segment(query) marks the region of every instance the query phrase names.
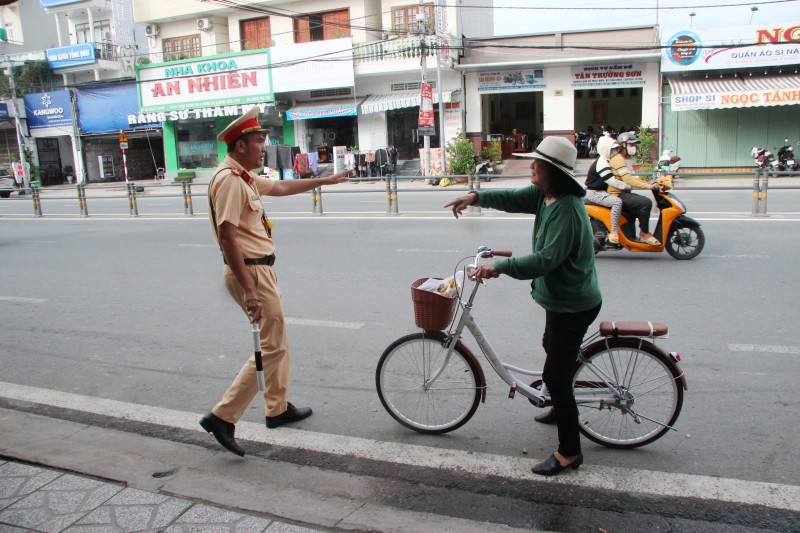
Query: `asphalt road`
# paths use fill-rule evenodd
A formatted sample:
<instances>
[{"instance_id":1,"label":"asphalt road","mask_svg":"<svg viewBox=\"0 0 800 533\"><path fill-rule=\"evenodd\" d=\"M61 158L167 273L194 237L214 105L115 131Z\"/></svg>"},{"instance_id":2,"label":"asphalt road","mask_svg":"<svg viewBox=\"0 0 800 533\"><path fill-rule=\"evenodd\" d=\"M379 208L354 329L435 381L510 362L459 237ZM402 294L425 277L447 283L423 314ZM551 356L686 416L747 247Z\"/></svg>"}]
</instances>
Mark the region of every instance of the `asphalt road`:
<instances>
[{"instance_id":1,"label":"asphalt road","mask_svg":"<svg viewBox=\"0 0 800 533\"><path fill-rule=\"evenodd\" d=\"M205 412L215 403L251 349L248 323L228 297L221 280L222 264L201 208L195 218L157 216L128 218L125 203L115 216L48 216L42 219L13 215L20 204L0 200L0 313L3 330L0 342L2 381L52 390L197 413ZM604 299L602 320L648 319L669 324L672 336L658 344L681 355L689 386L677 430L652 445L633 451L612 451L585 441L584 453L589 464L800 486L798 372L800 364L800 343L794 335L798 321L796 267L800 250L798 191L775 191L770 197L771 217L748 217L751 196L743 191L721 192L685 191L679 195L703 224L707 247L693 261L677 261L665 254L605 253L596 258ZM374 390L374 371L379 355L392 340L415 329L408 285L418 277L449 275L456 262L483 244L523 252L530 249L531 217L490 215L454 219L429 213L459 192L447 194L408 193L402 217L380 216L382 197L340 194L341 210L364 211L361 216L303 216L299 198L270 200L268 207L276 224L278 264L292 351L292 402L315 407L315 415L298 426L307 431L514 457L545 458L556 445L555 429L533 423L536 410L523 398L507 399L508 388L485 366L490 385L486 403L464 428L442 437L420 436L401 427L384 412ZM530 300L528 284L503 277L483 290L475 314L499 352L521 366L542 364L540 342L545 313ZM263 408L255 400L243 419L263 424ZM108 205L119 200L107 199L95 203ZM362 203L377 200L376 209Z\"/></svg>"}]
</instances>

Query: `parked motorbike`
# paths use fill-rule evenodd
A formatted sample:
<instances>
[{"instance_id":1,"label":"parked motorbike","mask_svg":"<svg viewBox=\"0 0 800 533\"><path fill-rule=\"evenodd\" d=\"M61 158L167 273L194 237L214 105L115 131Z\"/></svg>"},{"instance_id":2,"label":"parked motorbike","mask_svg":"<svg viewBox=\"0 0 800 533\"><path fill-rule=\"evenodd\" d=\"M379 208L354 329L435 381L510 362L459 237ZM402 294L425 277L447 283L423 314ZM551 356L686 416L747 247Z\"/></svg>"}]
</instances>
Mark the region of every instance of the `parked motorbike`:
<instances>
[{"instance_id":1,"label":"parked motorbike","mask_svg":"<svg viewBox=\"0 0 800 533\"><path fill-rule=\"evenodd\" d=\"M579 158L584 158L589 157L591 135L585 131L580 131L575 133L575 143Z\"/></svg>"},{"instance_id":2,"label":"parked motorbike","mask_svg":"<svg viewBox=\"0 0 800 533\"><path fill-rule=\"evenodd\" d=\"M611 227L611 213L609 208L593 204L587 204L586 208L589 215L593 233L595 253L625 249L634 252L661 252L665 250L673 259L688 260L698 256L704 247L705 239L704 234L698 222L686 215L686 207L671 191L680 159L666 151L660 159L657 180L659 190L653 192L656 206L659 210L658 220L653 235L662 243L656 246L637 241L636 219L623 211L619 221L618 246L606 241Z\"/></svg>"},{"instance_id":3,"label":"parked motorbike","mask_svg":"<svg viewBox=\"0 0 800 533\"><path fill-rule=\"evenodd\" d=\"M777 150L777 159L775 168L780 171L796 171L799 167L794 155L794 148L789 142L788 138L785 138L783 146Z\"/></svg>"},{"instance_id":4,"label":"parked motorbike","mask_svg":"<svg viewBox=\"0 0 800 533\"><path fill-rule=\"evenodd\" d=\"M765 148L754 147L751 151L751 156L755 161L757 166L760 171L773 169L775 161L773 154Z\"/></svg>"},{"instance_id":5,"label":"parked motorbike","mask_svg":"<svg viewBox=\"0 0 800 533\"><path fill-rule=\"evenodd\" d=\"M475 174L482 180L489 182L491 181L494 175L494 170L491 164L491 159L482 157L478 154L474 155L474 160L476 167Z\"/></svg>"}]
</instances>

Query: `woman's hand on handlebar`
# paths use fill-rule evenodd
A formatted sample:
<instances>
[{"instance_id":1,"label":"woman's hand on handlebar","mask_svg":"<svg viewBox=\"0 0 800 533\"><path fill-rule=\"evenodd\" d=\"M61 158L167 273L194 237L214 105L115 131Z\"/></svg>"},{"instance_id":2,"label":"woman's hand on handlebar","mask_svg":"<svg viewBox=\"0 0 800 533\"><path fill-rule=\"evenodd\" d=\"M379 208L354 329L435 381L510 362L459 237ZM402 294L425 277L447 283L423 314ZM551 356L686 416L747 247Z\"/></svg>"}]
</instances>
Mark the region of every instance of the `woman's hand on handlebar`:
<instances>
[{"instance_id":1,"label":"woman's hand on handlebar","mask_svg":"<svg viewBox=\"0 0 800 533\"><path fill-rule=\"evenodd\" d=\"M459 197L448 203L443 206L445 208L451 208L455 218L458 218L462 213L464 209L472 204L477 197L477 194L468 193L470 194Z\"/></svg>"},{"instance_id":2,"label":"woman's hand on handlebar","mask_svg":"<svg viewBox=\"0 0 800 533\"><path fill-rule=\"evenodd\" d=\"M478 283L486 279L494 278L498 278L500 274L493 265L489 264L479 265L475 269L468 272L469 277L473 279Z\"/></svg>"}]
</instances>

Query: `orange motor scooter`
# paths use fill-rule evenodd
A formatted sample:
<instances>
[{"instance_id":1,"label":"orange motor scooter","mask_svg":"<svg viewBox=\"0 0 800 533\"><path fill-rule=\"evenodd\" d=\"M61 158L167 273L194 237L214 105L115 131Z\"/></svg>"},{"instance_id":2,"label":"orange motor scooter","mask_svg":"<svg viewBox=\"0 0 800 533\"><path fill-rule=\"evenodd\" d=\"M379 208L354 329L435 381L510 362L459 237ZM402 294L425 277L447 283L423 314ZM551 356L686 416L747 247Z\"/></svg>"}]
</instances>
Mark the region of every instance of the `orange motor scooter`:
<instances>
[{"instance_id":1,"label":"orange motor scooter","mask_svg":"<svg viewBox=\"0 0 800 533\"><path fill-rule=\"evenodd\" d=\"M659 173L658 177L659 191L653 191L656 205L659 210L658 220L653 234L662 244L655 246L636 240L636 219L623 211L619 222L618 245L608 242L607 238L611 225L611 212L609 208L593 204L585 204L589 215L594 238L594 246L595 252L620 250L624 248L633 252L661 252L665 250L675 259L686 260L696 257L704 248L705 238L699 223L687 215L685 205L673 194L668 192L672 187L672 175Z\"/></svg>"}]
</instances>

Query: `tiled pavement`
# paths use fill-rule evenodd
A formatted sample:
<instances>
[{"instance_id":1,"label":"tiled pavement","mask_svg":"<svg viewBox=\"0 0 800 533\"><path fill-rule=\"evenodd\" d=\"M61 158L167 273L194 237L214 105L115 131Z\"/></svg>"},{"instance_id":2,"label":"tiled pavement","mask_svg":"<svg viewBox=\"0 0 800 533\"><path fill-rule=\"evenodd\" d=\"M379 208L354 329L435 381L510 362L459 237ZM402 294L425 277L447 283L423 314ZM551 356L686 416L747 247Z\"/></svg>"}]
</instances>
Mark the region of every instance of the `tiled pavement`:
<instances>
[{"instance_id":1,"label":"tiled pavement","mask_svg":"<svg viewBox=\"0 0 800 533\"><path fill-rule=\"evenodd\" d=\"M316 530L276 521L266 517L232 511L192 501L144 491L113 483L22 463L0 460L0 533L12 533L30 531L51 533L66 532L155 532L176 533L182 532L289 533L310 533Z\"/></svg>"}]
</instances>

